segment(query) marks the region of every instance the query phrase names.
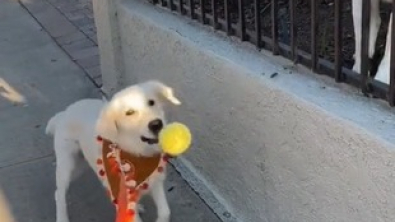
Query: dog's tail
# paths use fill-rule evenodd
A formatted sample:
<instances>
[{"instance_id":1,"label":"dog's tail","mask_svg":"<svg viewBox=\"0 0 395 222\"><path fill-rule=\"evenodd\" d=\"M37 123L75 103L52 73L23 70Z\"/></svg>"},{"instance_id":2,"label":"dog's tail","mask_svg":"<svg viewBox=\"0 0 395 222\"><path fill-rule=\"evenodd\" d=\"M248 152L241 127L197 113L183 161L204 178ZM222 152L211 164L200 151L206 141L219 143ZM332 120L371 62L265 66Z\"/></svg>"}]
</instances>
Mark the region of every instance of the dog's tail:
<instances>
[{"instance_id":1,"label":"dog's tail","mask_svg":"<svg viewBox=\"0 0 395 222\"><path fill-rule=\"evenodd\" d=\"M64 112L59 112L48 121L45 132L46 132L47 135L53 135L55 133L56 127L57 126L59 121L63 115Z\"/></svg>"}]
</instances>

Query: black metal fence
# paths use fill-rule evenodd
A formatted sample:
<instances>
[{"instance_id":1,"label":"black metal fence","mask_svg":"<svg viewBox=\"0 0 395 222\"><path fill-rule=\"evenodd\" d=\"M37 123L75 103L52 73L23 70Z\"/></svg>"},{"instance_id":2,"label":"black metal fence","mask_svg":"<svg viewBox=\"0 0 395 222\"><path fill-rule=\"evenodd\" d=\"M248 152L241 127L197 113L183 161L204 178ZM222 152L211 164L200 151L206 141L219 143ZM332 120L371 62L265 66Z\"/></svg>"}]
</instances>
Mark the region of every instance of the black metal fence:
<instances>
[{"instance_id":1,"label":"black metal fence","mask_svg":"<svg viewBox=\"0 0 395 222\"><path fill-rule=\"evenodd\" d=\"M377 60L382 59L382 50L385 46L385 31L380 33L376 44L379 52L373 58L369 58L368 53L371 0L360 0L362 7L362 29L361 52L361 73L356 73L351 70L355 45L351 9L351 0L153 0L153 4L158 4L171 10L219 30L225 32L230 35L239 37L243 41L247 41L255 44L257 48L271 50L274 55L281 55L290 59L295 63L302 64L311 68L314 73L325 74L332 77L338 82L345 82L361 88L364 95L378 97L387 100L391 106L395 106L395 56L391 56L390 79L389 85L373 80L377 67ZM387 25L390 12L395 12L395 3L382 6L382 17L387 18ZM395 51L395 35L392 35L391 42L391 52ZM392 30L395 30L395 23L392 23Z\"/></svg>"}]
</instances>

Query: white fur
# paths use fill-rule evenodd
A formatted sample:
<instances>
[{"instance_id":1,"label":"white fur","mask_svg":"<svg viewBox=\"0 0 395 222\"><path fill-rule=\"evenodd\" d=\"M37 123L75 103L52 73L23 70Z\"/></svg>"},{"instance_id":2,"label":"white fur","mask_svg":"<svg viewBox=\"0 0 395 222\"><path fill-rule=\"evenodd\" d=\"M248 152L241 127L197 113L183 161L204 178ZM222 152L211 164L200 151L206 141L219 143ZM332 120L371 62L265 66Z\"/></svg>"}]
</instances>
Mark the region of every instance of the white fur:
<instances>
[{"instance_id":1,"label":"white fur","mask_svg":"<svg viewBox=\"0 0 395 222\"><path fill-rule=\"evenodd\" d=\"M362 0L352 0L352 11L354 24L355 44L355 55L354 53L355 63L353 69L355 72L360 73L361 69L361 51L362 29ZM391 46L392 24L392 14L391 14L386 41L386 45L385 52L384 56L379 66L375 79L379 81L384 83L389 84L390 78L390 62ZM375 44L381 22L380 13L380 0L375 0L371 0L371 12L370 25L369 46L368 55L370 58L373 56L375 49ZM382 2L392 3L392 0L381 0Z\"/></svg>"},{"instance_id":2,"label":"white fur","mask_svg":"<svg viewBox=\"0 0 395 222\"><path fill-rule=\"evenodd\" d=\"M77 154L81 152L92 169L97 172L96 160L100 155L100 147L95 138L99 135L118 144L126 151L141 155L148 156L160 152L160 150L157 145L149 145L141 140L141 136L152 138L154 136L148 128L149 122L156 119L161 119L166 123L163 105L166 100L174 104L180 104L179 100L174 96L171 88L157 81L150 81L129 87L115 94L109 102L98 99L89 99L81 100L71 105L64 111L60 112L49 120L46 130L47 134L52 134L54 137L54 148L57 161L56 170L56 191L55 193L57 222L68 222L69 220L67 211L66 194L74 173L78 173L80 169L76 168L77 160ZM170 217L170 211L165 194L163 183L165 178L165 174L161 174L164 175L153 180L149 187L148 193L151 194L158 210L158 215L157 222L168 222ZM154 100L156 105L152 106L147 105L149 100ZM130 109L136 112L129 116L125 114ZM138 217L137 222L142 221Z\"/></svg>"}]
</instances>

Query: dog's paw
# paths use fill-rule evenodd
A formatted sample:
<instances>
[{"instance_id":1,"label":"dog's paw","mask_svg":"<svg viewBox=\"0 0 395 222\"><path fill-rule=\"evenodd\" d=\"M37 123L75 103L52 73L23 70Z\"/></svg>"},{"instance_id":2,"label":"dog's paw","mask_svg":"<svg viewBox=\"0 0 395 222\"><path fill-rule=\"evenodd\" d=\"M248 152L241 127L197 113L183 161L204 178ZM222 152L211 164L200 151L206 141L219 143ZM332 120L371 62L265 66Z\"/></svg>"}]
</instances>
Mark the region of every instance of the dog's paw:
<instances>
[{"instance_id":1,"label":"dog's paw","mask_svg":"<svg viewBox=\"0 0 395 222\"><path fill-rule=\"evenodd\" d=\"M159 214L157 219L156 222L170 222L170 213L168 214Z\"/></svg>"},{"instance_id":2,"label":"dog's paw","mask_svg":"<svg viewBox=\"0 0 395 222\"><path fill-rule=\"evenodd\" d=\"M137 209L139 213L140 214L141 214L145 212L145 208L144 205L141 204L137 204Z\"/></svg>"},{"instance_id":3,"label":"dog's paw","mask_svg":"<svg viewBox=\"0 0 395 222\"><path fill-rule=\"evenodd\" d=\"M159 218L155 221L158 222L170 222L170 218Z\"/></svg>"}]
</instances>

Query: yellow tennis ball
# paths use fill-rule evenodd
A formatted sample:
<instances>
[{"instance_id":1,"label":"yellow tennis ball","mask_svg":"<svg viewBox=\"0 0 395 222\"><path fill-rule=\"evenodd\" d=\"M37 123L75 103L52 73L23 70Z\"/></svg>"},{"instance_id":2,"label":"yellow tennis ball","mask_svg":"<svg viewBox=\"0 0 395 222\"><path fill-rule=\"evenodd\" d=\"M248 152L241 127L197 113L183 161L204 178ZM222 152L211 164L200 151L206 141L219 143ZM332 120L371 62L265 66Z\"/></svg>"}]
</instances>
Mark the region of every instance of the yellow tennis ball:
<instances>
[{"instance_id":1,"label":"yellow tennis ball","mask_svg":"<svg viewBox=\"0 0 395 222\"><path fill-rule=\"evenodd\" d=\"M192 136L190 131L187 126L183 125L185 124L175 122L175 123L168 124L160 133L159 136L159 144L164 152L170 155L175 156L179 155L183 153L189 148L191 144Z\"/></svg>"}]
</instances>

